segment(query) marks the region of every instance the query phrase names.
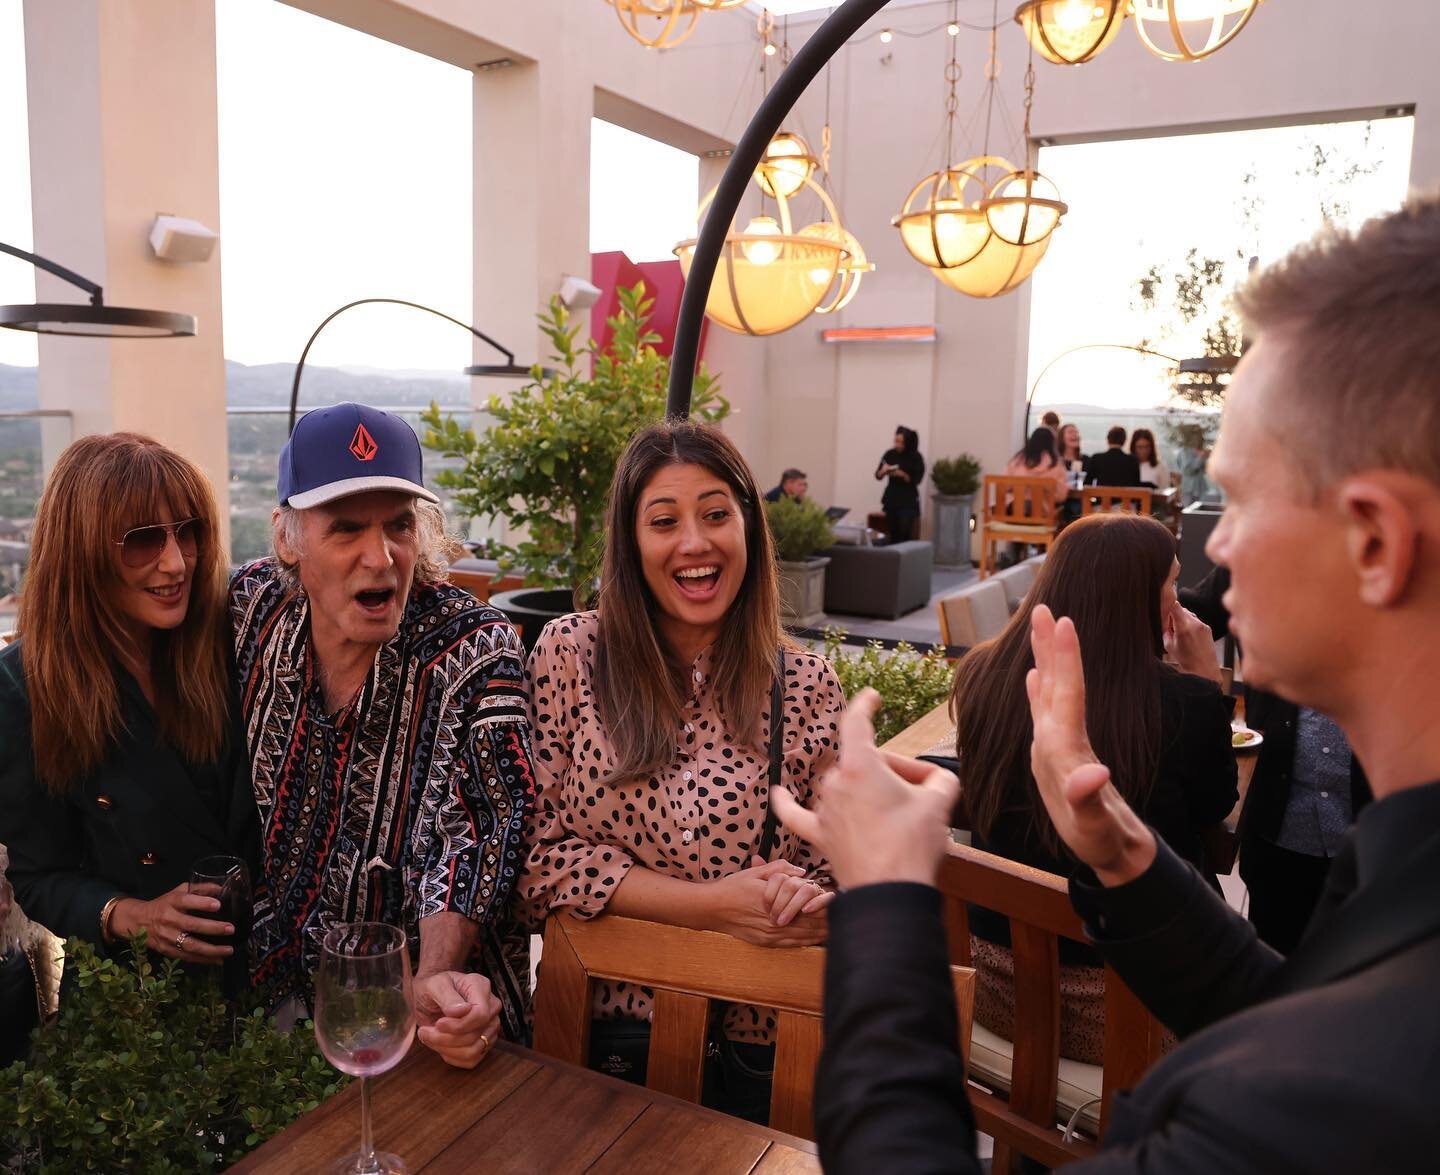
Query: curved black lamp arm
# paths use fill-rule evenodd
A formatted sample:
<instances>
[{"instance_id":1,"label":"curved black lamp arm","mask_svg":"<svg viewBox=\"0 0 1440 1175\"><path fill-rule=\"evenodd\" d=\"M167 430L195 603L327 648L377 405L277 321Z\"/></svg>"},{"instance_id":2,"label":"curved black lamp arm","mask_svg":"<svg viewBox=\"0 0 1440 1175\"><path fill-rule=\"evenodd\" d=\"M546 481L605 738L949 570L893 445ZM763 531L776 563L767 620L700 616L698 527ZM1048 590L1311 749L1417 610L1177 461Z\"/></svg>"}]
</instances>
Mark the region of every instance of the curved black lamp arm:
<instances>
[{"instance_id":1,"label":"curved black lamp arm","mask_svg":"<svg viewBox=\"0 0 1440 1175\"><path fill-rule=\"evenodd\" d=\"M46 258L30 253L0 241L0 252L14 256L75 286L90 295L91 303L97 306L103 305L103 291L101 286Z\"/></svg>"},{"instance_id":2,"label":"curved black lamp arm","mask_svg":"<svg viewBox=\"0 0 1440 1175\"><path fill-rule=\"evenodd\" d=\"M1182 360L1140 345L1105 343L1078 345L1067 349L1052 358L1041 370L1031 385L1025 405L1024 436L1028 438L1030 431L1030 419L1033 397L1038 386L1050 369L1062 359L1079 351L1094 349L1114 349L1131 351L1144 355L1161 358L1178 366Z\"/></svg>"},{"instance_id":3,"label":"curved black lamp arm","mask_svg":"<svg viewBox=\"0 0 1440 1175\"><path fill-rule=\"evenodd\" d=\"M514 366L515 358L513 353L498 342L471 325L428 306L400 299L390 298L366 298L351 302L339 308L324 319L311 335L305 346L295 370L289 406L288 432L293 433L296 421L298 398L301 377L308 353L319 334L332 320L345 311L359 305L379 303L402 305L426 312L462 327L504 355L508 365Z\"/></svg>"},{"instance_id":4,"label":"curved black lamp arm","mask_svg":"<svg viewBox=\"0 0 1440 1175\"><path fill-rule=\"evenodd\" d=\"M769 142L805 89L854 32L885 5L888 0L846 0L801 48L781 74L745 130L722 177L698 237L682 299L672 353L666 417L688 417L704 312L719 257L742 196Z\"/></svg>"}]
</instances>

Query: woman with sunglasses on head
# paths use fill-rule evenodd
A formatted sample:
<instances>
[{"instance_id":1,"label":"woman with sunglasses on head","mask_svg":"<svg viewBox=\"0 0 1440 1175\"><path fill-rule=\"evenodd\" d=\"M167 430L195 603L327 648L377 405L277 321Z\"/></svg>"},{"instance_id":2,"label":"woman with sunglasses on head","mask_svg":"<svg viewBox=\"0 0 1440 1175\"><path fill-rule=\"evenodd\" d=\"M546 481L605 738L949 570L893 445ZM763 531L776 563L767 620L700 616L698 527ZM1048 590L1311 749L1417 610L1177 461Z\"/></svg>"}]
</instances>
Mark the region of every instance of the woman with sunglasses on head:
<instances>
[{"instance_id":1,"label":"woman with sunglasses on head","mask_svg":"<svg viewBox=\"0 0 1440 1175\"><path fill-rule=\"evenodd\" d=\"M771 778L807 795L834 757L843 693L828 662L788 640L781 631L774 549L754 477L733 443L711 425L674 421L645 428L630 441L612 481L598 609L550 622L537 641L528 670L537 797L531 851L516 893L534 921L564 910L586 919L605 913L730 934L760 946L817 946L827 937L828 867L802 840L784 831L767 832ZM776 1017L772 1010L737 1005L725 1009L715 1033L715 1061L706 1072L706 1104L763 1122L768 1112ZM644 1082L652 992L625 982L601 982L595 993L590 1062L613 1075Z\"/></svg>"},{"instance_id":2,"label":"woman with sunglasses on head","mask_svg":"<svg viewBox=\"0 0 1440 1175\"><path fill-rule=\"evenodd\" d=\"M217 899L186 892L193 863L219 853L253 859L255 817L243 741L232 726L224 563L218 544L216 508L207 480L191 462L146 436L120 433L85 437L62 452L49 476L35 519L30 562L19 608L16 642L0 651L0 836L10 853L9 879L27 915L61 937L79 936L106 948L144 930L149 949L191 964L221 964L234 953L232 924L209 919L221 907Z\"/></svg>"}]
</instances>

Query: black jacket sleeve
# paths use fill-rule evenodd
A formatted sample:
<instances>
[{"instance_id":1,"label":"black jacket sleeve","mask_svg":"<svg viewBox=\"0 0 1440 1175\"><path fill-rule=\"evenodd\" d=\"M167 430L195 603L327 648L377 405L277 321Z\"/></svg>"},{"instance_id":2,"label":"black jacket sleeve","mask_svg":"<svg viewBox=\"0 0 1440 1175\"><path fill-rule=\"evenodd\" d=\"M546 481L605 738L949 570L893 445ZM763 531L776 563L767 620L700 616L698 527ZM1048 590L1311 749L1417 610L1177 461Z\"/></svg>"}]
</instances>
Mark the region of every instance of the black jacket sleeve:
<instances>
[{"instance_id":1,"label":"black jacket sleeve","mask_svg":"<svg viewBox=\"0 0 1440 1175\"><path fill-rule=\"evenodd\" d=\"M61 937L78 936L97 943L100 937L99 914L107 901L122 894L116 886L90 872L83 864L85 838L77 810L68 800L53 796L35 774L29 711L18 657L11 655L0 667L0 810L0 843L6 844L10 859L9 877L18 902L27 916Z\"/></svg>"},{"instance_id":2,"label":"black jacket sleeve","mask_svg":"<svg viewBox=\"0 0 1440 1175\"><path fill-rule=\"evenodd\" d=\"M1263 993L1266 984L1283 960L1277 952L1260 942L1249 922L1231 909L1194 868L1183 861L1160 839L1156 859L1146 872L1126 885L1108 888L1071 878L1071 901L1097 948L1154 1016L1182 1038L1254 1003Z\"/></svg>"},{"instance_id":3,"label":"black jacket sleeve","mask_svg":"<svg viewBox=\"0 0 1440 1175\"><path fill-rule=\"evenodd\" d=\"M1207 679L1184 673L1175 675L1175 686L1181 698L1179 754L1166 757L1167 765L1175 774L1183 793L1188 814L1193 825L1202 828L1220 822L1231 812L1238 800L1238 769L1231 737L1232 704L1218 686Z\"/></svg>"},{"instance_id":4,"label":"black jacket sleeve","mask_svg":"<svg viewBox=\"0 0 1440 1175\"><path fill-rule=\"evenodd\" d=\"M934 888L906 882L865 886L842 894L830 906L825 1001L825 1044L816 1081L815 1118L821 1161L828 1175L855 1173L979 1175L973 1116L967 1097L940 895Z\"/></svg>"}]
</instances>

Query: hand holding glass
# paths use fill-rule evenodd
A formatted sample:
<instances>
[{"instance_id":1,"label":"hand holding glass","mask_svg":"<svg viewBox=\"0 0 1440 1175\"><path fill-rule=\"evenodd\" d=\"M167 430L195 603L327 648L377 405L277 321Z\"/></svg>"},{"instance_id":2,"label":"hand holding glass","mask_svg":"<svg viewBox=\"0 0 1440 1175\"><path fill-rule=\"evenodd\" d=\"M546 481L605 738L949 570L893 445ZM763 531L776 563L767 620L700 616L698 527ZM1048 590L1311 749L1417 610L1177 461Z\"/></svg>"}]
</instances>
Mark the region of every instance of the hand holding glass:
<instances>
[{"instance_id":1,"label":"hand holding glass","mask_svg":"<svg viewBox=\"0 0 1440 1175\"><path fill-rule=\"evenodd\" d=\"M407 1169L400 1157L374 1150L368 1078L393 1068L407 1052L415 1031L410 964L404 931L382 923L338 924L325 937L315 985L314 1019L317 1042L329 1062L340 1071L360 1078L362 1131L360 1151L341 1160L332 1171L364 1175L404 1175Z\"/></svg>"}]
</instances>

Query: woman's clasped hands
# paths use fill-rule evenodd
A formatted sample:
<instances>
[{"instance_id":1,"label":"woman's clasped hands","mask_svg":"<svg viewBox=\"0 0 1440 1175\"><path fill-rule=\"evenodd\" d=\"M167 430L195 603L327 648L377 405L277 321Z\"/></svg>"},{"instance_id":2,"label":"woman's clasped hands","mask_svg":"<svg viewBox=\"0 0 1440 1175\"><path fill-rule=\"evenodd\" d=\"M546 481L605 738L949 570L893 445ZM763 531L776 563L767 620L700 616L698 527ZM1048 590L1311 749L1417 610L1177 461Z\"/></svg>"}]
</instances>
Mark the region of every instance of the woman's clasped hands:
<instances>
[{"instance_id":1,"label":"woman's clasped hands","mask_svg":"<svg viewBox=\"0 0 1440 1175\"><path fill-rule=\"evenodd\" d=\"M824 943L828 932L825 909L834 895L806 877L804 868L784 860L766 862L756 855L749 867L707 884L711 908L710 929L727 933L755 945L774 947L812 946Z\"/></svg>"}]
</instances>

